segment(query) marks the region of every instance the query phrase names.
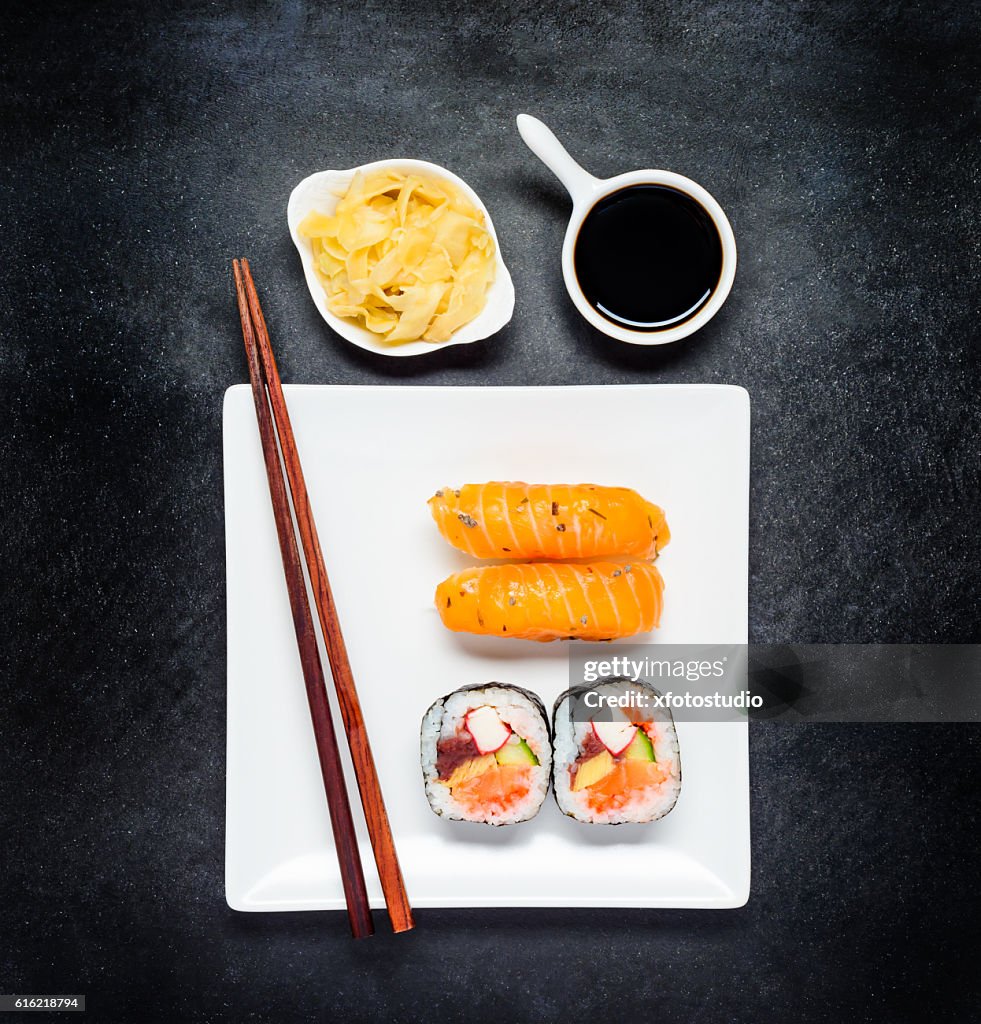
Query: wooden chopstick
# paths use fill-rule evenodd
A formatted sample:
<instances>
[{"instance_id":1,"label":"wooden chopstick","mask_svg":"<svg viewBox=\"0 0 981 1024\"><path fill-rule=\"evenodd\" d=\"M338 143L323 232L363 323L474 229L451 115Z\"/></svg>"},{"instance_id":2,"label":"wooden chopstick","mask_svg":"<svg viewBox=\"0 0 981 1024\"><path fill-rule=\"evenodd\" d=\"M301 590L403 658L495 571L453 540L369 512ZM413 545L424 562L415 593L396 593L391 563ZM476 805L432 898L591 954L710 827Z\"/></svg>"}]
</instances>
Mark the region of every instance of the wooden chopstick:
<instances>
[{"instance_id":1,"label":"wooden chopstick","mask_svg":"<svg viewBox=\"0 0 981 1024\"><path fill-rule=\"evenodd\" d=\"M411 929L414 923L374 762L353 675L334 602L291 424L265 321L247 259L240 264L259 353L293 501L293 505L335 688L345 727L375 861L393 930L399 932Z\"/></svg>"},{"instance_id":2,"label":"wooden chopstick","mask_svg":"<svg viewBox=\"0 0 981 1024\"><path fill-rule=\"evenodd\" d=\"M357 938L372 935L373 927L361 861L321 664L313 619L308 602L300 557L293 529L288 498L280 467L279 456L260 366L251 316L240 263L236 260L233 264L239 310L265 464L294 625L337 855L352 933Z\"/></svg>"}]
</instances>

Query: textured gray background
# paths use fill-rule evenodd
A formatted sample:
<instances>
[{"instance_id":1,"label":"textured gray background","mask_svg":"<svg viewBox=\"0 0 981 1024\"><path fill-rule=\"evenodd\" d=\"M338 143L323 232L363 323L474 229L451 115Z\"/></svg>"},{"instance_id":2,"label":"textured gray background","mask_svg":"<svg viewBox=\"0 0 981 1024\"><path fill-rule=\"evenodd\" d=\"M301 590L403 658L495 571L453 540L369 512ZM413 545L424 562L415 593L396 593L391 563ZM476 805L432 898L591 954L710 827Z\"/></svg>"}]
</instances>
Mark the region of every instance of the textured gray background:
<instances>
[{"instance_id":1,"label":"textured gray background","mask_svg":"<svg viewBox=\"0 0 981 1024\"><path fill-rule=\"evenodd\" d=\"M754 726L752 731L753 897L739 912L422 912L414 935L350 943L342 915L237 916L223 905L224 584L220 442L221 392L246 376L231 292L230 258L252 258L287 381L412 384L720 381L746 385L753 399L751 637L762 642L978 641L977 168L977 4L481 4L178 3L8 6L2 32L0 294L5 312L0 347L3 572L0 725L0 989L87 993L91 1021L538 1020L643 1017L659 1021L965 1021L976 1019L979 899L976 870L981 743L974 727ZM518 291L514 322L493 340L419 360L389 361L352 349L328 332L309 303L285 227L285 197L307 172L397 155L426 158L456 169L491 208ZM658 351L617 345L596 334L572 313L557 266L568 206L556 183L518 141L512 118L522 109L542 116L596 175L655 164L699 179L728 210L741 250L735 290L720 316L693 340Z\"/></svg>"}]
</instances>

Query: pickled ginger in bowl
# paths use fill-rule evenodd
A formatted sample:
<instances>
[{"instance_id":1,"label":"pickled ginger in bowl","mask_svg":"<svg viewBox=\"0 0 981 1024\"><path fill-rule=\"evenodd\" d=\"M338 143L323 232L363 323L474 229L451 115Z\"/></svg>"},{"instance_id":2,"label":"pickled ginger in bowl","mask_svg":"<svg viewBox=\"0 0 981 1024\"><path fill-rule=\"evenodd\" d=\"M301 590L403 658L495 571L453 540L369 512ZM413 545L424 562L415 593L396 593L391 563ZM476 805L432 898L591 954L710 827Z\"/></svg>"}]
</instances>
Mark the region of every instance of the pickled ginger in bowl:
<instances>
[{"instance_id":1,"label":"pickled ginger in bowl","mask_svg":"<svg viewBox=\"0 0 981 1024\"><path fill-rule=\"evenodd\" d=\"M291 193L287 211L290 233L300 255L309 291L322 317L335 332L362 349L394 356L414 355L455 344L467 344L490 336L508 323L514 308L514 290L488 210L474 191L452 172L429 162L405 159L379 161L348 170L322 171L305 178Z\"/></svg>"}]
</instances>

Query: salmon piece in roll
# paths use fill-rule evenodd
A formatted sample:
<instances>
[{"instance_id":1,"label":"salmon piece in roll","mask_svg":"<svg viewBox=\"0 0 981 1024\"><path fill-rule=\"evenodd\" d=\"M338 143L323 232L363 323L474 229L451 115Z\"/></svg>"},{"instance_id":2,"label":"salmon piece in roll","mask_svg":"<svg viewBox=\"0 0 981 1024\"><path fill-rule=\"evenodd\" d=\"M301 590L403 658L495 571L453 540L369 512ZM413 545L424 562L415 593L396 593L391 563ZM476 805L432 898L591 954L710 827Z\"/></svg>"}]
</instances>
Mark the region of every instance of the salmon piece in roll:
<instances>
[{"instance_id":1,"label":"salmon piece in roll","mask_svg":"<svg viewBox=\"0 0 981 1024\"><path fill-rule=\"evenodd\" d=\"M435 602L444 625L452 631L543 641L561 639L608 640L650 631L658 626L663 602L663 579L655 566L647 563L621 564L598 561L589 565L545 563L497 565L471 568L450 576L437 587Z\"/></svg>"},{"instance_id":2,"label":"salmon piece in roll","mask_svg":"<svg viewBox=\"0 0 981 1024\"><path fill-rule=\"evenodd\" d=\"M518 559L565 559L622 556L641 559L654 558L671 538L663 510L629 488L592 485L531 485L519 482L492 482L440 489L428 503L441 534L454 547L477 558Z\"/></svg>"}]
</instances>

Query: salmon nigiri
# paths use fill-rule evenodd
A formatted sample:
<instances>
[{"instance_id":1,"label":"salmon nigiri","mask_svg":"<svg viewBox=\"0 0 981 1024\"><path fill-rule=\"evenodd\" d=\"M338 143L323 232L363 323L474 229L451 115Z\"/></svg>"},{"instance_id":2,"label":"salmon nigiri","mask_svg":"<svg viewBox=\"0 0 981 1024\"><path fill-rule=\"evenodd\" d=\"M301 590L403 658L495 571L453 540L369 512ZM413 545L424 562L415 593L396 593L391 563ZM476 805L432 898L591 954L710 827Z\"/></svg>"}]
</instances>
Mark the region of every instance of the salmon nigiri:
<instances>
[{"instance_id":1,"label":"salmon nigiri","mask_svg":"<svg viewBox=\"0 0 981 1024\"><path fill-rule=\"evenodd\" d=\"M626 564L596 562L589 565L540 563L487 566L468 569L450 576L437 587L435 603L445 626L454 631L544 641L566 638L600 641L650 631L658 625L662 607L663 579L655 566L646 563Z\"/></svg>"},{"instance_id":2,"label":"salmon nigiri","mask_svg":"<svg viewBox=\"0 0 981 1024\"><path fill-rule=\"evenodd\" d=\"M608 557L617 555L652 559L671 538L663 510L629 488L592 485L533 485L517 482L491 482L438 490L428 503L442 536L456 548L478 558L553 559Z\"/></svg>"}]
</instances>

